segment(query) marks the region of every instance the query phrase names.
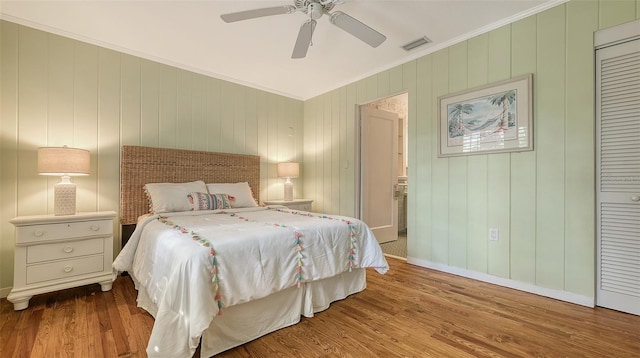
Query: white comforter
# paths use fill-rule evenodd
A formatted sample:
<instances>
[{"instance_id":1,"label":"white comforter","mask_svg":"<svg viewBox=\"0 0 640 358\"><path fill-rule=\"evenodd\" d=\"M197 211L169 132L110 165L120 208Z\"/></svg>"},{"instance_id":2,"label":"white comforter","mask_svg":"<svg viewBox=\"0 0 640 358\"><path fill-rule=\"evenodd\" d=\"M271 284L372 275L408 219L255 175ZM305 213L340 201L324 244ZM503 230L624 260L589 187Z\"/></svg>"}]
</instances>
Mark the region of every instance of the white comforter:
<instances>
[{"instance_id":1,"label":"white comforter","mask_svg":"<svg viewBox=\"0 0 640 358\"><path fill-rule=\"evenodd\" d=\"M128 271L134 280L137 290L144 290L156 307L143 307L154 315L156 319L147 350L150 356L179 356L187 349L193 353L203 332L219 312L216 296L223 308L264 297L297 284L331 277L348 271L350 266L354 268L373 267L380 273L386 273L388 266L379 245L368 227L359 220L338 216L325 216L317 214L301 215L302 212L256 207L258 208L227 210L223 212L186 212L163 214L166 218L161 222L158 215L145 215L140 218L134 233L113 264L114 272ZM213 279L210 247L215 250L217 280ZM201 240L193 240L194 235Z\"/></svg>"}]
</instances>

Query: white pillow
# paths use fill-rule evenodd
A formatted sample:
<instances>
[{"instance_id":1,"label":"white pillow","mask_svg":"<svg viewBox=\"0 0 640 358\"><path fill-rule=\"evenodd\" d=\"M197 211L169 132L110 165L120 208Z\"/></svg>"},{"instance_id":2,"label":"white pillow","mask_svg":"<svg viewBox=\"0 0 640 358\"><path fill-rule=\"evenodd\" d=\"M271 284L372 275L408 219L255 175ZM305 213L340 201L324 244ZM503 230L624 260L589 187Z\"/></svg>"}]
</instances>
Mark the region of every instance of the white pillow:
<instances>
[{"instance_id":1,"label":"white pillow","mask_svg":"<svg viewBox=\"0 0 640 358\"><path fill-rule=\"evenodd\" d=\"M253 197L251 189L248 182L240 182L238 183L212 183L206 185L210 194L227 194L230 198L231 208L255 207L258 206Z\"/></svg>"},{"instance_id":2,"label":"white pillow","mask_svg":"<svg viewBox=\"0 0 640 358\"><path fill-rule=\"evenodd\" d=\"M207 192L207 187L203 181L196 181L185 183L148 183L144 186L149 202L149 211L152 213L176 212L183 211L190 211L193 209L188 199L188 194L192 192Z\"/></svg>"}]
</instances>

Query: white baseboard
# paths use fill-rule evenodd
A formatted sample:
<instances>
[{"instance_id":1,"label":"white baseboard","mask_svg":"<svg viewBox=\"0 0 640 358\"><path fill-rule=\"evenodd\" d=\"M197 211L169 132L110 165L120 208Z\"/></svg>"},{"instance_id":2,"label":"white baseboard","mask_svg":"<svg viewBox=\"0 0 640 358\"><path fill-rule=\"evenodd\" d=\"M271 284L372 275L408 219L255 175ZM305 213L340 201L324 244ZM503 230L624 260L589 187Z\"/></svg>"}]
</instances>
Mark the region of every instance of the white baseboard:
<instances>
[{"instance_id":1,"label":"white baseboard","mask_svg":"<svg viewBox=\"0 0 640 358\"><path fill-rule=\"evenodd\" d=\"M8 287L4 288L0 288L0 299L2 298L6 298L10 292L12 288L13 287Z\"/></svg>"},{"instance_id":2,"label":"white baseboard","mask_svg":"<svg viewBox=\"0 0 640 358\"><path fill-rule=\"evenodd\" d=\"M473 279L534 294L580 305L595 308L595 298L581 295L565 291L547 288L500 277L456 267L449 266L444 264L437 263L410 257L408 257L406 262L419 266Z\"/></svg>"}]
</instances>

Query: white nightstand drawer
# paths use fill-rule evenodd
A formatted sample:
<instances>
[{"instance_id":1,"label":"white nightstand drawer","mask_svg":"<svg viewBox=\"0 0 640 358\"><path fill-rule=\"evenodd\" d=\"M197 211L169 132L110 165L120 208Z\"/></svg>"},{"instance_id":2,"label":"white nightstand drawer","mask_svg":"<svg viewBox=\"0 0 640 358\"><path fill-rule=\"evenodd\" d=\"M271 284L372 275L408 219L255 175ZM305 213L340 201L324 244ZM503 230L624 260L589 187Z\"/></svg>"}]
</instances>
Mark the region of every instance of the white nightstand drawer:
<instances>
[{"instance_id":1,"label":"white nightstand drawer","mask_svg":"<svg viewBox=\"0 0 640 358\"><path fill-rule=\"evenodd\" d=\"M49 263L27 266L26 271L26 283L31 284L45 281L54 280L86 274L103 271L104 267L104 260L103 255L98 255L68 260L58 261Z\"/></svg>"},{"instance_id":2,"label":"white nightstand drawer","mask_svg":"<svg viewBox=\"0 0 640 358\"><path fill-rule=\"evenodd\" d=\"M112 220L102 220L100 221L86 221L62 223L38 225L22 226L16 228L16 243L19 244L48 241L69 238L75 238L100 235L111 235L113 230Z\"/></svg>"},{"instance_id":3,"label":"white nightstand drawer","mask_svg":"<svg viewBox=\"0 0 640 358\"><path fill-rule=\"evenodd\" d=\"M264 204L269 205L282 205L292 210L308 211L312 211L312 204L313 200L307 199L294 199L290 201L279 200L265 201L264 200Z\"/></svg>"},{"instance_id":4,"label":"white nightstand drawer","mask_svg":"<svg viewBox=\"0 0 640 358\"><path fill-rule=\"evenodd\" d=\"M297 204L295 205L288 205L288 206L291 210L310 211L311 211L311 204Z\"/></svg>"},{"instance_id":5,"label":"white nightstand drawer","mask_svg":"<svg viewBox=\"0 0 640 358\"><path fill-rule=\"evenodd\" d=\"M103 253L104 249L104 239L100 238L93 239L56 243L36 245L29 246L27 249L27 262L28 264L32 263L84 256Z\"/></svg>"}]
</instances>

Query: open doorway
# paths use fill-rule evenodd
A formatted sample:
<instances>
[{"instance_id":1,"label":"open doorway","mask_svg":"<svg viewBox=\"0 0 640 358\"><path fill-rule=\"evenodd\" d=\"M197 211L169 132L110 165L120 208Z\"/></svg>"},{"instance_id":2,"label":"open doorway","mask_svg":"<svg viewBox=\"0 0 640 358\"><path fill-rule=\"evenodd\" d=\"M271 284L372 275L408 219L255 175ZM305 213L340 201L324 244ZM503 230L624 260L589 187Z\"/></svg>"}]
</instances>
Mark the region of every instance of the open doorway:
<instances>
[{"instance_id":1,"label":"open doorway","mask_svg":"<svg viewBox=\"0 0 640 358\"><path fill-rule=\"evenodd\" d=\"M403 93L360 105L360 139L360 168L358 181L360 197L360 218L373 228L385 255L406 259L407 255L407 197L408 183L407 179L408 167L407 153L408 145L408 93Z\"/></svg>"}]
</instances>

